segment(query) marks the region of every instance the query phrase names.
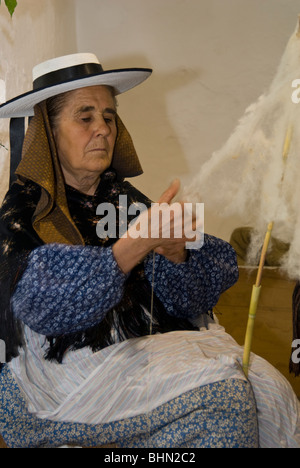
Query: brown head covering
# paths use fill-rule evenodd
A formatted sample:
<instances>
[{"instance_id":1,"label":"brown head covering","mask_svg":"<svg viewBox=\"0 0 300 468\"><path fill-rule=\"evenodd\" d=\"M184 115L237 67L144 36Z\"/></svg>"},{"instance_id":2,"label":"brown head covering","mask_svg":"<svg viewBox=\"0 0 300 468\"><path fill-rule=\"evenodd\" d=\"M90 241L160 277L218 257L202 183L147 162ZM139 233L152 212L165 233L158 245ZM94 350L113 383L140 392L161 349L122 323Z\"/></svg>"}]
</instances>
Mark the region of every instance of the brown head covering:
<instances>
[{"instance_id":1,"label":"brown head covering","mask_svg":"<svg viewBox=\"0 0 300 468\"><path fill-rule=\"evenodd\" d=\"M46 101L35 106L35 114L30 123L24 141L21 161L15 173L20 177L31 180L41 187L41 196L34 215L33 224L34 229L42 240L46 243L54 242L77 245L84 245L83 239L70 215L66 197L64 180L57 153L56 147L47 112ZM131 138L120 118L117 116L117 126L118 132L111 166L116 172L119 178L132 177L139 175L143 172Z\"/></svg>"}]
</instances>

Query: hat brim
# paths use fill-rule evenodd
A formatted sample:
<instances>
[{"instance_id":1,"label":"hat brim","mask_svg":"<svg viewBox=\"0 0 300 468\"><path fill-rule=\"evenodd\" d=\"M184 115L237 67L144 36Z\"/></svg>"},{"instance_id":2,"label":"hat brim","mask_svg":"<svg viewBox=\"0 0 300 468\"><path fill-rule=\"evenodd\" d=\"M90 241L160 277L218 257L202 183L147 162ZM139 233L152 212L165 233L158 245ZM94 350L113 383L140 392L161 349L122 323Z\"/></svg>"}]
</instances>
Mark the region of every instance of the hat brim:
<instances>
[{"instance_id":1,"label":"hat brim","mask_svg":"<svg viewBox=\"0 0 300 468\"><path fill-rule=\"evenodd\" d=\"M30 116L34 115L34 106L39 103L49 98L59 94L78 89L91 86L102 85L112 86L115 90L116 95L121 94L131 89L145 81L152 73L152 69L138 68L105 71L100 74L92 75L83 78L70 80L59 84L30 91L8 101L0 106L0 118L14 118Z\"/></svg>"}]
</instances>

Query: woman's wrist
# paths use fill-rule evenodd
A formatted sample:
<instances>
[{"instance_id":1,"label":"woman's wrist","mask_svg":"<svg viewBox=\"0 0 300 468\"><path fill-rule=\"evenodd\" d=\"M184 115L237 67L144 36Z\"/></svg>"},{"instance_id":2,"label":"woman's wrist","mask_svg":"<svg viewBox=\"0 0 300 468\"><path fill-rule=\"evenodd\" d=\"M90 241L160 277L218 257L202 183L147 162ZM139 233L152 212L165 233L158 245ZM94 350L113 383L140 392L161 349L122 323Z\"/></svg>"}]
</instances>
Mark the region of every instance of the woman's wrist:
<instances>
[{"instance_id":1,"label":"woman's wrist","mask_svg":"<svg viewBox=\"0 0 300 468\"><path fill-rule=\"evenodd\" d=\"M128 236L124 236L117 241L112 247L112 251L116 261L119 267L124 274L127 274L148 255L155 246L151 239L135 238Z\"/></svg>"}]
</instances>

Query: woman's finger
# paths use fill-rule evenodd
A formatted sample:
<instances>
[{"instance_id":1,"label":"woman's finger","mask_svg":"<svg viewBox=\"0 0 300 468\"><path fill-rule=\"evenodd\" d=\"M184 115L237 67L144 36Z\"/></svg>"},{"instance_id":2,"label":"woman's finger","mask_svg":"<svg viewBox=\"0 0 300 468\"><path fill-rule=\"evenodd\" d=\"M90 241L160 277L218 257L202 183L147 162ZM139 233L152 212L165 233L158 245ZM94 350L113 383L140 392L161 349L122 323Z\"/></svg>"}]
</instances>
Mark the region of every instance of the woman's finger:
<instances>
[{"instance_id":1,"label":"woman's finger","mask_svg":"<svg viewBox=\"0 0 300 468\"><path fill-rule=\"evenodd\" d=\"M158 203L171 203L172 199L176 196L179 191L180 187L180 181L179 179L175 179L160 197L158 201Z\"/></svg>"}]
</instances>

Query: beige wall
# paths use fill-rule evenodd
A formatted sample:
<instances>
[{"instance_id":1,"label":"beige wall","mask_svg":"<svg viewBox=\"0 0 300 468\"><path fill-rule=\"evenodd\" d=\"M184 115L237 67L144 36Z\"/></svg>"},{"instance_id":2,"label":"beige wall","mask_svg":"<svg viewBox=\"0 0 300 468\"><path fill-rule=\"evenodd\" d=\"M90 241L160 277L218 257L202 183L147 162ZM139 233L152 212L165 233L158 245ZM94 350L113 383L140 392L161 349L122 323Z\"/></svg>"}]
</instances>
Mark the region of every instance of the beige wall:
<instances>
[{"instance_id":1,"label":"beige wall","mask_svg":"<svg viewBox=\"0 0 300 468\"><path fill-rule=\"evenodd\" d=\"M146 174L136 180L135 184L155 200L173 177L180 176L184 185L210 155L226 141L247 106L258 98L270 83L289 37L295 29L300 6L297 0L77 0L77 38L79 52L94 51L106 67L144 66L154 68L151 79L140 87L119 98L120 112L133 137ZM221 220L206 212L206 231L228 238L237 220Z\"/></svg>"},{"instance_id":2,"label":"beige wall","mask_svg":"<svg viewBox=\"0 0 300 468\"><path fill-rule=\"evenodd\" d=\"M56 56L76 52L75 10L73 0L19 0L13 18L11 18L2 0L0 8L0 80L4 80L6 84L6 98L9 99L32 88L32 68L37 64L43 61ZM0 146L0 198L2 199L7 189L9 164L8 151ZM8 148L8 121L0 119L0 142Z\"/></svg>"},{"instance_id":3,"label":"beige wall","mask_svg":"<svg viewBox=\"0 0 300 468\"><path fill-rule=\"evenodd\" d=\"M0 8L0 79L6 80L8 99L31 88L31 68L36 64L56 55L90 51L96 53L105 68L140 66L154 68L153 76L138 88L119 97L120 113L132 135L146 174L134 180L135 185L155 200L173 177L180 177L183 184L187 183L205 160L226 141L247 106L255 100L269 85L288 39L294 30L300 9L299 0L62 0L19 0L14 16L10 18L3 1ZM206 212L206 231L227 238L238 220L223 221ZM0 146L0 198L7 188L8 152ZM7 144L7 122L0 121L0 142Z\"/></svg>"}]
</instances>

